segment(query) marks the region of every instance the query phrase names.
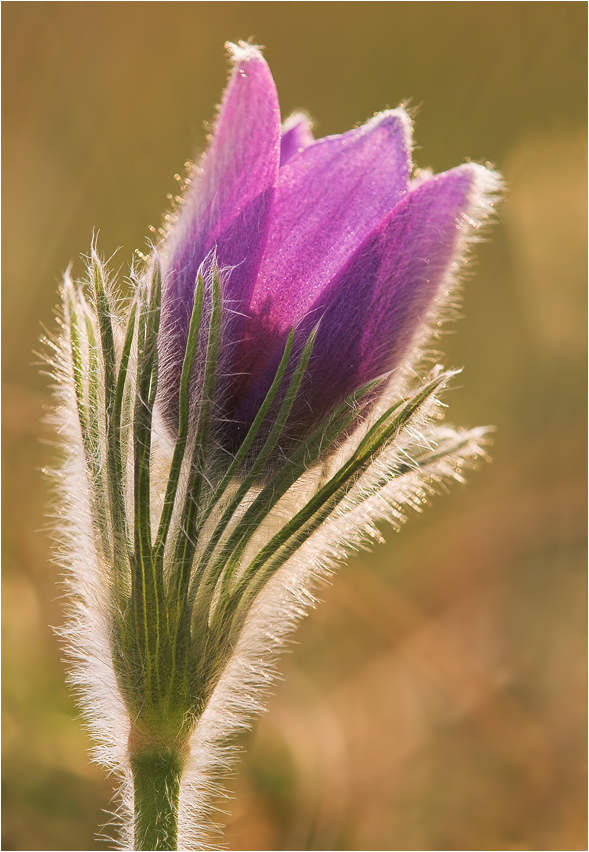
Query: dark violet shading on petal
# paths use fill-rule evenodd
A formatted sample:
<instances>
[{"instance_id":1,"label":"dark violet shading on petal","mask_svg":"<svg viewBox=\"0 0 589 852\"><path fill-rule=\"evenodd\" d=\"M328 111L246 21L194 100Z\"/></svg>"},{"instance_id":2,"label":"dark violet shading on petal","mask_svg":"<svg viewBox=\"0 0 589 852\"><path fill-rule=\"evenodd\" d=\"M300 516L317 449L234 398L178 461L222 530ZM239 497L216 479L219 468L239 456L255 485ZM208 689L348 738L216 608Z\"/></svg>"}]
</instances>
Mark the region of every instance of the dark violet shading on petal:
<instances>
[{"instance_id":1,"label":"dark violet shading on petal","mask_svg":"<svg viewBox=\"0 0 589 852\"><path fill-rule=\"evenodd\" d=\"M300 112L292 114L284 123L282 130L280 161L281 167L296 154L303 150L313 143L314 139L311 127L311 122L306 114Z\"/></svg>"},{"instance_id":2,"label":"dark violet shading on petal","mask_svg":"<svg viewBox=\"0 0 589 852\"><path fill-rule=\"evenodd\" d=\"M296 415L301 421L310 417L313 422L362 384L397 368L411 349L419 331L427 320L432 306L455 271L451 268L461 257L465 240L490 208L486 199L498 188L495 173L475 164L467 164L427 180L410 193L381 223L314 307L313 313L322 317L306 388L306 395ZM310 327L310 317L303 325Z\"/></svg>"},{"instance_id":3,"label":"dark violet shading on petal","mask_svg":"<svg viewBox=\"0 0 589 852\"><path fill-rule=\"evenodd\" d=\"M267 64L257 49L246 45L234 49L235 67L223 99L209 148L195 169L176 224L172 228L163 247L165 273L160 340L160 401L168 425L174 425L177 414L178 388L191 312L196 278L201 265L214 257L224 273L222 277L223 301L228 313L224 326L223 353L223 371L230 370L245 313L264 249L268 231L268 216L278 172L280 149L280 114L276 90Z\"/></svg>"},{"instance_id":4,"label":"dark violet shading on petal","mask_svg":"<svg viewBox=\"0 0 589 852\"><path fill-rule=\"evenodd\" d=\"M408 194L381 222L314 305L297 329L299 349L319 318L320 324L311 360L300 396L291 415L294 432L303 432L318 422L335 406L361 385L398 367L412 346L438 295L448 280L453 264L460 258L463 241L489 210L488 197L497 190L497 175L480 166L469 164L430 179ZM259 406L275 368L273 363L254 385L238 412L237 422L248 423Z\"/></svg>"},{"instance_id":5,"label":"dark violet shading on petal","mask_svg":"<svg viewBox=\"0 0 589 852\"><path fill-rule=\"evenodd\" d=\"M411 168L410 147L410 122L404 110L396 110L380 114L362 127L339 136L319 140L296 156L280 169L266 249L256 283L239 357L240 370L254 379L262 373L274 354L276 344L314 305L322 292L336 276L382 219L407 193Z\"/></svg>"}]
</instances>

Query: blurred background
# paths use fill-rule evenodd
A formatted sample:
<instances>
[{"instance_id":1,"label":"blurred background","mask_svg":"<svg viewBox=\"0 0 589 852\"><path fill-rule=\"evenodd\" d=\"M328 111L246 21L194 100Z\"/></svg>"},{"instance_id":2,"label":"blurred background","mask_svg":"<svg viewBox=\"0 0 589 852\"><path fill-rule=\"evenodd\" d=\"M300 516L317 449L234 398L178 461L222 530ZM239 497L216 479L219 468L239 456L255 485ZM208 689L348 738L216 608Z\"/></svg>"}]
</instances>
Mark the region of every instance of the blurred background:
<instances>
[{"instance_id":1,"label":"blurred background","mask_svg":"<svg viewBox=\"0 0 589 852\"><path fill-rule=\"evenodd\" d=\"M466 369L447 398L451 423L498 426L492 460L396 533L384 530L388 543L344 566L324 594L325 602L306 619L279 665L283 676L254 732L243 737L244 754L229 785L227 844L233 850L585 850L586 424L586 4L578 2L441 3L419 2L15 2L3 4L3 834L3 850L66 850L106 848L95 835L111 805L112 782L87 761L88 740L81 730L52 628L62 623L63 600L46 530L47 485L39 471L52 463L51 433L42 421L51 397L36 356L43 327L52 329L60 277L71 260L78 275L95 227L103 251L125 275L134 250L144 248L149 225L159 225L186 161L202 148L228 73L224 41L251 38L265 46L285 115L302 106L314 117L317 136L344 131L384 107L407 101L417 110L415 162L441 172L469 158L498 166L509 188L490 241L481 245L464 293L464 319L443 339L446 365Z\"/></svg>"}]
</instances>

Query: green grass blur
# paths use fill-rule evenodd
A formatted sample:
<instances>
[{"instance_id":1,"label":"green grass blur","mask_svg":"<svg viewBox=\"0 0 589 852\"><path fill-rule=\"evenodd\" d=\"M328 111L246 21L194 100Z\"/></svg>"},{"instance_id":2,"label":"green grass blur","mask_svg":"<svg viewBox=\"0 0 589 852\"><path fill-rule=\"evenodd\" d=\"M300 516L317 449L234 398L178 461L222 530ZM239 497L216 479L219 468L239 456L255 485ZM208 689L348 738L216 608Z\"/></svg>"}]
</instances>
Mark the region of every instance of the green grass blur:
<instances>
[{"instance_id":1,"label":"green grass blur","mask_svg":"<svg viewBox=\"0 0 589 852\"><path fill-rule=\"evenodd\" d=\"M202 147L228 72L222 43L248 37L265 46L285 114L300 106L311 112L319 136L345 130L387 105L408 101L416 111L416 162L440 172L469 158L494 162L507 178L508 194L490 241L480 246L464 295L464 318L443 340L447 366L466 366L457 388L447 395L451 422L498 426L492 461L396 534L385 531L387 544L345 566L298 632L266 714L243 743L246 751L235 776L227 836L231 849L586 850L585 800L586 264L586 3L270 2L13 2L3 4L3 817L3 850L105 849L95 835L112 796L111 782L87 760L88 741L80 727L51 627L61 624L63 601L46 529L47 486L39 471L52 463L51 433L42 421L50 395L34 354L44 326L52 329L60 275L72 259L78 274L94 228L100 229L100 248L123 270L164 212L184 162Z\"/></svg>"}]
</instances>

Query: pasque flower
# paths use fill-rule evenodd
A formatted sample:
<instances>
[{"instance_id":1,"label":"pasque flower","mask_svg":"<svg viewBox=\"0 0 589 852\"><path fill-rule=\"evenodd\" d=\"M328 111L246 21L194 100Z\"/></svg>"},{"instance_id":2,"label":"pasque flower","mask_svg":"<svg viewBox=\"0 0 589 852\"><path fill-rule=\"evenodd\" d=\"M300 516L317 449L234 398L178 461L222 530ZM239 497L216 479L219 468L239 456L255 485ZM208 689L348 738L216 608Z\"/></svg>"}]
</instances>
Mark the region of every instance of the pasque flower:
<instances>
[{"instance_id":1,"label":"pasque flower","mask_svg":"<svg viewBox=\"0 0 589 852\"><path fill-rule=\"evenodd\" d=\"M464 238L487 212L488 194L496 189L496 175L477 164L467 164L440 175L416 178L412 175L410 118L402 108L375 115L367 124L343 134L314 141L305 115L294 116L281 131L278 98L268 67L257 49L245 46L234 50L236 68L226 93L208 151L195 172L165 250L168 277L164 297L162 350L167 397L163 403L172 422L196 279L201 266L214 251L219 267L232 271L224 279L224 299L233 316L224 339L226 373L234 376L223 403L228 416L222 439L232 446L246 433L269 388L291 327L302 341L319 324L304 388L291 415L298 426L317 424L332 406L363 384L401 365L447 283Z\"/></svg>"},{"instance_id":2,"label":"pasque flower","mask_svg":"<svg viewBox=\"0 0 589 852\"><path fill-rule=\"evenodd\" d=\"M207 151L191 172L182 200L141 269L131 271L136 293L128 305L121 300L94 245L88 263L89 301L83 287L65 276L63 333L53 345L57 395L56 417L66 452L58 475L61 558L68 571L72 592L71 618L65 633L88 721L99 742L98 757L121 777L122 843L137 850L210 847L206 817L213 773L226 761L230 734L251 720L270 675L273 655L312 599L313 585L348 553L378 537L375 521L401 522L406 506L418 507L442 479L460 478L463 466L480 456L485 430L455 430L441 425L438 395L453 374L437 366L423 378L418 369L426 343L451 299L468 243L491 211L500 178L488 168L469 163L435 176L412 170L410 118L403 109L386 111L345 134L314 140L308 117L298 113L282 124L274 82L257 47L232 47L234 68Z\"/></svg>"}]
</instances>

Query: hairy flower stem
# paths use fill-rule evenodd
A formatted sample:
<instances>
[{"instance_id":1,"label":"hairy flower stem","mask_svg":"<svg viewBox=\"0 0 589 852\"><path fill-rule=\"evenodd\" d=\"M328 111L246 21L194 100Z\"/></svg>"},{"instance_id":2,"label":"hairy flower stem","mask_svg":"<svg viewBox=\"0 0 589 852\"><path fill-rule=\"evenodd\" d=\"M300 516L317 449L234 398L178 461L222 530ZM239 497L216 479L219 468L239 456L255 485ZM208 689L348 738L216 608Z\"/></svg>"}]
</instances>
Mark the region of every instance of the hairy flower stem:
<instances>
[{"instance_id":1,"label":"hairy flower stem","mask_svg":"<svg viewBox=\"0 0 589 852\"><path fill-rule=\"evenodd\" d=\"M183 767L183 760L177 753L168 749L155 747L131 756L131 763L134 787L134 850L176 850L178 846L178 812L180 783Z\"/></svg>"}]
</instances>

